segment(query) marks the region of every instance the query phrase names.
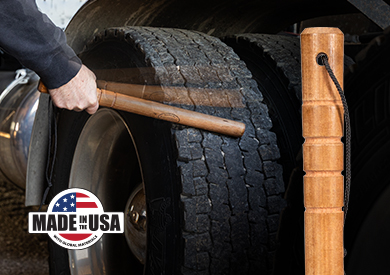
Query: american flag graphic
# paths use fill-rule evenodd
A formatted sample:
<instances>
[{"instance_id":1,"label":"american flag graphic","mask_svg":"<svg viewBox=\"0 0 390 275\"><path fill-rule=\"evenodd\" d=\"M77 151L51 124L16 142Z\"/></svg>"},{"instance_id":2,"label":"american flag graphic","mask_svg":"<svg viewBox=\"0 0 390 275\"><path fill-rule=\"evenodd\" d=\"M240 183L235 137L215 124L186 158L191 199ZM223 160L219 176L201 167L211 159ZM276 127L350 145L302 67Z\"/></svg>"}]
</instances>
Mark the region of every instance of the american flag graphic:
<instances>
[{"instance_id":1,"label":"american flag graphic","mask_svg":"<svg viewBox=\"0 0 390 275\"><path fill-rule=\"evenodd\" d=\"M82 209L91 209L98 208L97 204L93 201L92 201L88 195L82 193L76 192L74 193L69 193L63 196L59 199L57 201L54 205L52 211L53 212L76 212L77 209L81 210Z\"/></svg>"},{"instance_id":2,"label":"american flag graphic","mask_svg":"<svg viewBox=\"0 0 390 275\"><path fill-rule=\"evenodd\" d=\"M57 200L52 209L52 212L64 212L68 213L73 212L82 212L86 214L91 212L95 212L92 210L98 210L97 204L87 195L83 193L79 192L72 192L74 193L69 193L61 197ZM73 241L81 241L88 238L93 234L89 233L61 233L59 235L68 240Z\"/></svg>"}]
</instances>

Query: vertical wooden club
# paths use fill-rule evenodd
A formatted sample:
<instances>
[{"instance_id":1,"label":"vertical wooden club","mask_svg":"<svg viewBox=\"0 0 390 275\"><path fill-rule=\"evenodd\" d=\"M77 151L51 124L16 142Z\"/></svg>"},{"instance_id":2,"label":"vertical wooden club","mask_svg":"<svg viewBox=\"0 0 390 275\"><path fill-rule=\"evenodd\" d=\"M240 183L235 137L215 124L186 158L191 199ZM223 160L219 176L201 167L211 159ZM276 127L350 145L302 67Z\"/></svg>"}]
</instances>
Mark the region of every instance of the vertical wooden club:
<instances>
[{"instance_id":1,"label":"vertical wooden club","mask_svg":"<svg viewBox=\"0 0 390 275\"><path fill-rule=\"evenodd\" d=\"M325 53L336 77L343 87L343 55L344 37L342 32L336 28L308 28L301 33L302 79L302 115L304 144L303 145L303 168L306 173L304 177L305 232L305 275L344 275L343 253L343 232L344 214L342 210L344 203L344 186L342 173L343 167L343 145L341 141L343 134L344 116L342 103L338 92L327 72L325 67L318 64L317 57L320 53Z\"/></svg>"}]
</instances>

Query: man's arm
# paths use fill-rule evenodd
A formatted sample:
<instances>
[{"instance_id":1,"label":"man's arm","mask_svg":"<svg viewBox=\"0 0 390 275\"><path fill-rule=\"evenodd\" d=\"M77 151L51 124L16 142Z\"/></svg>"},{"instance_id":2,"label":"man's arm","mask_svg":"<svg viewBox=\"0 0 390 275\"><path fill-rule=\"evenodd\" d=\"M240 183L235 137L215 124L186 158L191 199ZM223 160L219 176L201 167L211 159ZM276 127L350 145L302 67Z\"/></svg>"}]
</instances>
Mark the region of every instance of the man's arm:
<instances>
[{"instance_id":1,"label":"man's arm","mask_svg":"<svg viewBox=\"0 0 390 275\"><path fill-rule=\"evenodd\" d=\"M64 32L53 24L48 17L39 11L34 0L0 0L0 46L6 51L15 57L25 66L33 70L40 76L42 81L48 88L54 103L59 107L79 111L86 108L89 113L94 113L98 107L96 96L96 87L95 76L87 67L83 66L80 60L73 51L67 44Z\"/></svg>"}]
</instances>

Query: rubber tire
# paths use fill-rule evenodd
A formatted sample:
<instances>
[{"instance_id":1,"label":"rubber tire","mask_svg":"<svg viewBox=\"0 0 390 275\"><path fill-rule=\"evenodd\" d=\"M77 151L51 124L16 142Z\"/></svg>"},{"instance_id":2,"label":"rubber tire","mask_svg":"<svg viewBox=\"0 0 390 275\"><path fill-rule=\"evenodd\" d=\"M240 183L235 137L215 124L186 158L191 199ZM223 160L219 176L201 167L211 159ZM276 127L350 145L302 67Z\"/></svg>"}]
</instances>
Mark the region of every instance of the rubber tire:
<instances>
[{"instance_id":1,"label":"rubber tire","mask_svg":"<svg viewBox=\"0 0 390 275\"><path fill-rule=\"evenodd\" d=\"M298 164L296 158L301 148L303 142L300 110L301 104L301 83L300 60L300 42L299 37L295 36L279 35L257 34L242 34L225 38L224 42L231 46L234 50L246 64L255 79L269 109L270 117L273 123L272 131L276 133L278 137L278 147L280 148L281 158L279 162L283 165L284 176L284 180L287 184L292 171Z\"/></svg>"},{"instance_id":2,"label":"rubber tire","mask_svg":"<svg viewBox=\"0 0 390 275\"><path fill-rule=\"evenodd\" d=\"M65 110L59 111L59 121L57 139L57 151L55 159L53 177L52 181L53 185L50 189L47 200L48 203L53 199L55 195L66 189L69 181L69 177L70 167L72 162L74 150L76 146L78 138L81 133L83 126L86 122L89 116L84 112L79 114ZM68 253L67 249L60 247L49 238L48 244L49 248L49 268L50 274L61 275L70 274L68 257ZM66 120L60 119L65 116L72 116L73 119Z\"/></svg>"},{"instance_id":3,"label":"rubber tire","mask_svg":"<svg viewBox=\"0 0 390 275\"><path fill-rule=\"evenodd\" d=\"M302 186L302 164L301 150L303 142L301 120L301 88L300 39L296 36L259 34L241 34L223 39L234 50L247 65L258 85L270 110L270 117L273 123L272 131L278 135L278 145L281 155L280 163L283 165L284 179L286 186L285 198L288 206L283 210L278 235L279 246L276 254L274 274L300 274L296 270L301 270L303 256L303 234L301 230L303 223L301 216L304 210L303 205L302 187L295 189L296 185ZM296 184L290 178L297 179Z\"/></svg>"},{"instance_id":4,"label":"rubber tire","mask_svg":"<svg viewBox=\"0 0 390 275\"><path fill-rule=\"evenodd\" d=\"M247 65L258 85L260 90L264 96L264 100L269 108L270 117L273 123L272 131L278 135L278 147L280 148L281 158L279 162L283 165L284 180L287 183L285 197L288 206L283 210L278 235L279 247L277 253L274 274L304 274L304 260L303 215L304 211L303 196L302 146L303 142L301 120L301 107L302 101L300 41L299 36L290 35L248 34L240 34L224 38L223 41L233 48L234 50ZM348 56L344 57L344 67L346 71L355 62Z\"/></svg>"},{"instance_id":5,"label":"rubber tire","mask_svg":"<svg viewBox=\"0 0 390 275\"><path fill-rule=\"evenodd\" d=\"M388 65L390 61L390 34L388 29L383 35L379 36L369 43L369 45L356 56L356 63L347 74L345 80L345 90L350 110L352 129L352 182L349 208L345 228L345 243L348 253L346 260L346 267L348 268L349 255L353 254L355 240L368 213L390 183L388 155L390 154L390 119L388 113L390 109L389 100L389 87L390 70ZM377 249L369 253L380 254L375 263L369 262L358 268L361 272L376 274L389 274L388 261L377 262L388 254L388 244L379 244ZM372 224L371 227L383 226L382 221L377 219L377 224Z\"/></svg>"},{"instance_id":6,"label":"rubber tire","mask_svg":"<svg viewBox=\"0 0 390 275\"><path fill-rule=\"evenodd\" d=\"M131 131L138 149L143 170L148 213L148 229L157 212L149 202L161 197L171 202L165 211L171 218L164 233L157 236L163 244L162 251L153 250L148 242L148 255L145 274L157 273L174 274L251 274L261 272L266 275L272 270L280 212L285 205L282 196L284 185L282 178L282 168L277 162L280 156L276 143L276 135L270 131L272 126L267 107L262 101L262 96L245 65L233 51L218 39L197 32L169 29L127 27L109 30L95 37L80 56L85 64L95 71L98 78L111 81L160 85L164 87L183 87L189 90L189 94L207 92L211 89L223 89L233 105L237 93L242 97L245 107L224 107L202 106L204 102L200 101L190 105L178 105L181 107L245 122L247 127L244 136L238 139L121 112ZM83 128L84 118L77 118L78 122L74 122L76 116L85 117L64 111L60 114L59 127L64 132L59 145L59 157L68 159L55 166L55 185L60 189L67 188L72 153L77 142L78 130ZM137 68L132 75L120 73L129 68ZM60 150L69 152L69 156L60 154ZM113 68L120 69L111 73ZM160 174L168 174L165 178Z\"/></svg>"},{"instance_id":7,"label":"rubber tire","mask_svg":"<svg viewBox=\"0 0 390 275\"><path fill-rule=\"evenodd\" d=\"M237 54L245 63L255 79L269 109L269 114L273 124L272 131L276 133L278 138L277 142L281 155L279 162L283 165L284 178L285 182L288 182L292 172L299 165L300 153L304 140L302 136L301 114L302 96L301 73L300 38L295 35L245 34L240 34L224 38L223 41L228 45L232 47ZM349 57L345 55L344 64L345 70L355 62Z\"/></svg>"}]
</instances>

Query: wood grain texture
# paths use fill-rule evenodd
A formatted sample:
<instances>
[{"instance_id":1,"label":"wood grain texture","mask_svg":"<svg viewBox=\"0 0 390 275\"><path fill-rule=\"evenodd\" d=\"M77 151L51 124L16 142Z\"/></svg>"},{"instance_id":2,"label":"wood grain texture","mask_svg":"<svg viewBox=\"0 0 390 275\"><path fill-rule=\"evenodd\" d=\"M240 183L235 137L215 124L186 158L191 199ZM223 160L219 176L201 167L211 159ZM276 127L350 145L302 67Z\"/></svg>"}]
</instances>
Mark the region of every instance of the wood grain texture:
<instances>
[{"instance_id":1,"label":"wood grain texture","mask_svg":"<svg viewBox=\"0 0 390 275\"><path fill-rule=\"evenodd\" d=\"M152 101L125 95L102 89L98 89L98 97L100 105L137 114L155 118L197 128L214 132L235 137L241 137L245 130L245 124L240 122L201 113L180 108L167 105Z\"/></svg>"},{"instance_id":2,"label":"wood grain texture","mask_svg":"<svg viewBox=\"0 0 390 275\"><path fill-rule=\"evenodd\" d=\"M305 141L303 147L304 169L306 173L304 177L305 232L305 275L344 275L343 227L344 221L344 214L342 210L344 202L344 186L342 173L343 167L343 145L341 141L343 134L344 117L342 103L338 92L325 68L317 63L317 55L324 52L328 57L329 63L342 87L343 84L343 55L344 37L342 32L336 28L308 28L301 33L302 79L302 112L303 134Z\"/></svg>"},{"instance_id":3,"label":"wood grain texture","mask_svg":"<svg viewBox=\"0 0 390 275\"><path fill-rule=\"evenodd\" d=\"M158 102L165 103L192 105L197 104L203 106L244 108L246 107L243 101L242 95L238 89L218 88L214 89L201 87L186 87L159 85L146 85L114 82L102 80L97 80L97 87L101 89L112 91L121 94Z\"/></svg>"}]
</instances>

